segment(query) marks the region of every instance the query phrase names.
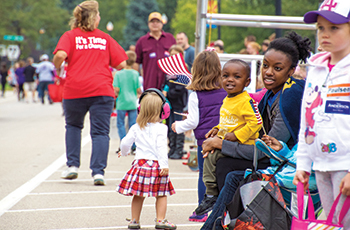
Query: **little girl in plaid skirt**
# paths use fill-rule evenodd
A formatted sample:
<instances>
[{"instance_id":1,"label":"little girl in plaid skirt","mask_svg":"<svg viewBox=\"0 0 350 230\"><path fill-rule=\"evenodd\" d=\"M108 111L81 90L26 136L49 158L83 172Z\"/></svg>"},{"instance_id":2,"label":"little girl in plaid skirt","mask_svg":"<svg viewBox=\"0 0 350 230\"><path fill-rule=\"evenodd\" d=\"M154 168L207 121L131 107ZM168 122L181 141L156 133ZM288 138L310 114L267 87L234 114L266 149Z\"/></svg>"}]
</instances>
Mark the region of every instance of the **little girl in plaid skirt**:
<instances>
[{"instance_id":1,"label":"little girl in plaid skirt","mask_svg":"<svg viewBox=\"0 0 350 230\"><path fill-rule=\"evenodd\" d=\"M129 229L137 229L141 228L140 223L140 218L143 202L146 197L156 197L156 212L157 214L155 227L158 229L176 229L176 225L169 222L165 219L167 203L167 196L176 194L168 175L169 171L168 165L167 148L167 135L168 129L165 124L160 123L161 120L166 118L166 114L169 112L169 108L165 101L165 98L161 91L154 89L147 89L140 97L140 111L135 125L132 126L125 137L121 141L118 157L129 155L131 146L136 143L136 151L135 158L130 169L125 175L117 188L118 193L128 196L133 196L131 208L132 219L128 226Z\"/></svg>"}]
</instances>

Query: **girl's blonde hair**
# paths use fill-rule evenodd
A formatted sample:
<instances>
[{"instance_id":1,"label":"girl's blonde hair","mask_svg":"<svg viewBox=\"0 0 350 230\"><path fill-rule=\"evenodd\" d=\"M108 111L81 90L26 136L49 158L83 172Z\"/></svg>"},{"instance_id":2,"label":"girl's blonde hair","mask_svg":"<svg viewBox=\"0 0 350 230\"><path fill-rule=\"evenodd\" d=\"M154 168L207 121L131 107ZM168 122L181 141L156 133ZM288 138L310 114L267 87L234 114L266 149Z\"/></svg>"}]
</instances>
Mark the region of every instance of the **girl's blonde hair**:
<instances>
[{"instance_id":1,"label":"girl's blonde hair","mask_svg":"<svg viewBox=\"0 0 350 230\"><path fill-rule=\"evenodd\" d=\"M191 84L186 89L197 91L201 91L205 90L210 91L210 90L219 89L222 87L221 82L221 66L219 58L216 52L210 51L203 51L198 54L193 63L192 70L192 75L193 75Z\"/></svg>"},{"instance_id":2,"label":"girl's blonde hair","mask_svg":"<svg viewBox=\"0 0 350 230\"><path fill-rule=\"evenodd\" d=\"M173 44L175 45L173 45L169 48L169 52L170 54L173 50L177 52L182 54L183 56L184 54L184 49L179 45Z\"/></svg>"},{"instance_id":3,"label":"girl's blonde hair","mask_svg":"<svg viewBox=\"0 0 350 230\"><path fill-rule=\"evenodd\" d=\"M83 30L84 31L92 31L97 28L96 27L95 23L96 21L96 17L99 11L98 10L99 5L97 1L85 1L77 5L73 11L73 15L69 23L71 29L79 28Z\"/></svg>"},{"instance_id":4,"label":"girl's blonde hair","mask_svg":"<svg viewBox=\"0 0 350 230\"><path fill-rule=\"evenodd\" d=\"M159 95L157 93L153 92L147 92L142 98L141 102L140 103L140 111L136 121L140 127L142 129L146 127L148 122L149 123L155 123L160 122L160 117L161 109L163 102Z\"/></svg>"},{"instance_id":5,"label":"girl's blonde hair","mask_svg":"<svg viewBox=\"0 0 350 230\"><path fill-rule=\"evenodd\" d=\"M252 46L256 51L258 51L262 48L261 47L257 42L249 42L248 44Z\"/></svg>"}]
</instances>

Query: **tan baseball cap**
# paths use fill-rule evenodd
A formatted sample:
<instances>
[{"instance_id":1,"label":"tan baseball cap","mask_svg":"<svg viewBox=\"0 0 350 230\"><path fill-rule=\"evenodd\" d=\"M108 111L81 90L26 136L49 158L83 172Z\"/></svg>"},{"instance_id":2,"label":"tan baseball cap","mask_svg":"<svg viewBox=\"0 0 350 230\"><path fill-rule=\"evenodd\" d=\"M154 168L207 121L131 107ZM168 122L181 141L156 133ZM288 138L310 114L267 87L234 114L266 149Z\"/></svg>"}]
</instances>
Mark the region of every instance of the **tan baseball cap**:
<instances>
[{"instance_id":1,"label":"tan baseball cap","mask_svg":"<svg viewBox=\"0 0 350 230\"><path fill-rule=\"evenodd\" d=\"M148 22L149 22L153 19L157 19L161 21L162 23L162 17L160 13L158 12L154 12L150 13L150 14L148 18Z\"/></svg>"}]
</instances>

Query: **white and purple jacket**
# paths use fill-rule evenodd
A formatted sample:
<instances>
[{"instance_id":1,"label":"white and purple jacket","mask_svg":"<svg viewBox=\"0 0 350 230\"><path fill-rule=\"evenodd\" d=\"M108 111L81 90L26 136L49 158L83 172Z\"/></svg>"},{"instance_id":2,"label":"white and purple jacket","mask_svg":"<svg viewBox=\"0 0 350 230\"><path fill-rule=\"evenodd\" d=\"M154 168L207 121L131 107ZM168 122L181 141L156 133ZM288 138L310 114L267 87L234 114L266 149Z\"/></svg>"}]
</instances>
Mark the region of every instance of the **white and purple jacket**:
<instances>
[{"instance_id":1,"label":"white and purple jacket","mask_svg":"<svg viewBox=\"0 0 350 230\"><path fill-rule=\"evenodd\" d=\"M301 170L310 172L312 163L314 170L323 171L329 171L350 170L350 72L350 54L345 57L334 66L330 73L328 65L330 58L330 53L325 52L317 54L310 58L302 105L300 130L299 133L299 145L296 153L297 157L297 170Z\"/></svg>"}]
</instances>

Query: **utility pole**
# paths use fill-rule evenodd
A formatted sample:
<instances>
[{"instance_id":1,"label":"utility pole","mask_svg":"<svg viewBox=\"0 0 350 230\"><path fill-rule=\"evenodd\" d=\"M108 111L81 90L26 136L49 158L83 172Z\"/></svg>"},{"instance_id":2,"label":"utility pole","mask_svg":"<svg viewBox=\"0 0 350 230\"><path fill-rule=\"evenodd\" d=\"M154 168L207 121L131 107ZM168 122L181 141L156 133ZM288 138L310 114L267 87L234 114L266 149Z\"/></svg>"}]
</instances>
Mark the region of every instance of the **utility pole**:
<instances>
[{"instance_id":1,"label":"utility pole","mask_svg":"<svg viewBox=\"0 0 350 230\"><path fill-rule=\"evenodd\" d=\"M275 0L275 15L278 16L282 15L282 9L281 0ZM276 35L276 38L282 37L282 30L280 29L276 29L275 31Z\"/></svg>"}]
</instances>

